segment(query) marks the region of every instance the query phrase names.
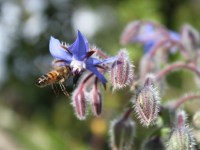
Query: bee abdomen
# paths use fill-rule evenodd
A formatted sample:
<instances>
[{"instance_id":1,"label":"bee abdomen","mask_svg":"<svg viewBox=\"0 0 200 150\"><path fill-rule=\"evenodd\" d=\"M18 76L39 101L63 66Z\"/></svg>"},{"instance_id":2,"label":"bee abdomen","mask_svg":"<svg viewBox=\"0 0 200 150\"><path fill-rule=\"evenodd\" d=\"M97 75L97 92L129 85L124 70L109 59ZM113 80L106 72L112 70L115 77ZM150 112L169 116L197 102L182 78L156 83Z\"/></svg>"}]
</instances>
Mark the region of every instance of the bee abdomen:
<instances>
[{"instance_id":1,"label":"bee abdomen","mask_svg":"<svg viewBox=\"0 0 200 150\"><path fill-rule=\"evenodd\" d=\"M44 75L37 79L39 80L36 81L36 85L39 87L44 87L52 83L50 81L51 79L47 74L45 75Z\"/></svg>"}]
</instances>

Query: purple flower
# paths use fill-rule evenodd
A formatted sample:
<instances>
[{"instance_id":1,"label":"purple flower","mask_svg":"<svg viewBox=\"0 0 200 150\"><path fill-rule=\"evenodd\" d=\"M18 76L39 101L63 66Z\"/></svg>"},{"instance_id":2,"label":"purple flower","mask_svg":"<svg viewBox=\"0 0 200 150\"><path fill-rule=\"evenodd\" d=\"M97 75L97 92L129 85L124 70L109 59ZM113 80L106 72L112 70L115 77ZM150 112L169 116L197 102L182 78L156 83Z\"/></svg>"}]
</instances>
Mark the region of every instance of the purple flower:
<instances>
[{"instance_id":1,"label":"purple flower","mask_svg":"<svg viewBox=\"0 0 200 150\"><path fill-rule=\"evenodd\" d=\"M73 73L77 72L79 73L85 70L88 70L97 76L99 80L101 80L104 85L107 81L103 75L98 71L97 66L101 64L108 63L114 61L115 59L114 57L108 58L102 61L101 61L98 59L91 57L92 54L96 52L94 51L90 51L89 48L89 44L86 38L82 35L80 31L78 31L78 36L74 43L70 45L69 46L65 44L61 44L61 42L57 39L53 37L50 38L50 42L49 46L50 52L53 57L57 59L63 60L65 62L64 65L69 65L72 69L72 71Z\"/></svg>"},{"instance_id":2,"label":"purple flower","mask_svg":"<svg viewBox=\"0 0 200 150\"><path fill-rule=\"evenodd\" d=\"M144 47L144 52L147 53L151 51L158 44L164 40L169 40L163 45L161 46L166 47L173 41L176 42L180 42L181 40L181 35L176 32L168 30L163 27L152 22L152 23L147 22L143 21L136 21L131 23L125 28L124 34L123 32L122 36L121 41L122 44L126 44L131 42L135 43L139 43L143 45ZM174 50L174 45L173 45L169 47L171 48L170 49Z\"/></svg>"},{"instance_id":3,"label":"purple flower","mask_svg":"<svg viewBox=\"0 0 200 150\"><path fill-rule=\"evenodd\" d=\"M138 34L133 41L141 43L144 45L144 52L147 53L152 50L155 45L161 41L165 39L170 39L177 42L180 42L180 34L179 34L176 32L168 30L164 30L166 31L160 29L156 29L153 25L149 24L147 24L143 26L143 28L139 34Z\"/></svg>"}]
</instances>

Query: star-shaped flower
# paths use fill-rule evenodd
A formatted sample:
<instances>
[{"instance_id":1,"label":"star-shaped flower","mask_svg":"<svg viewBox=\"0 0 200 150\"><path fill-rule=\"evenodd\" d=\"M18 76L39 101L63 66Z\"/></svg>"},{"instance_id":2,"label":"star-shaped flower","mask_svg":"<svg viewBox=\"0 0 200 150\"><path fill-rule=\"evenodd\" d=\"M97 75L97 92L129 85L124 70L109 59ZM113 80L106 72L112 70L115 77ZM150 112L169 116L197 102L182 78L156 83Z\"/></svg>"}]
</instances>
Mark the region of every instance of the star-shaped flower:
<instances>
[{"instance_id":1,"label":"star-shaped flower","mask_svg":"<svg viewBox=\"0 0 200 150\"><path fill-rule=\"evenodd\" d=\"M73 74L75 72L76 72L80 73L81 71L88 70L94 74L101 80L104 85L107 81L103 75L97 70L98 65L113 62L115 59L115 57L111 57L106 59L102 61L96 58L91 57L94 52L95 54L95 51L90 51L89 48L89 44L86 38L82 35L80 31L78 31L78 35L77 38L74 43L68 46L69 45L64 44L64 45L57 39L51 36L49 45L49 49L52 56L57 59L62 60L63 60L65 65L69 65L72 69Z\"/></svg>"},{"instance_id":2,"label":"star-shaped flower","mask_svg":"<svg viewBox=\"0 0 200 150\"><path fill-rule=\"evenodd\" d=\"M136 42L142 43L144 46L144 52L147 53L151 51L154 46L160 42L165 39L169 39L177 42L180 42L180 34L176 32L168 30L165 30L165 33L163 30L155 28L153 25L149 24L145 24L141 29L141 30L136 37L134 37L133 41ZM173 47L172 48L173 50Z\"/></svg>"},{"instance_id":3,"label":"star-shaped flower","mask_svg":"<svg viewBox=\"0 0 200 150\"><path fill-rule=\"evenodd\" d=\"M167 29L158 24L151 22L139 21L135 21L128 24L123 33L121 39L121 43L123 44L127 44L131 42L135 43L139 43L143 45L144 47L144 52L147 53L151 52L154 49L158 47L162 47L163 48L168 47L170 51L171 52L175 52L177 48L177 46L181 41L181 35L178 33Z\"/></svg>"}]
</instances>

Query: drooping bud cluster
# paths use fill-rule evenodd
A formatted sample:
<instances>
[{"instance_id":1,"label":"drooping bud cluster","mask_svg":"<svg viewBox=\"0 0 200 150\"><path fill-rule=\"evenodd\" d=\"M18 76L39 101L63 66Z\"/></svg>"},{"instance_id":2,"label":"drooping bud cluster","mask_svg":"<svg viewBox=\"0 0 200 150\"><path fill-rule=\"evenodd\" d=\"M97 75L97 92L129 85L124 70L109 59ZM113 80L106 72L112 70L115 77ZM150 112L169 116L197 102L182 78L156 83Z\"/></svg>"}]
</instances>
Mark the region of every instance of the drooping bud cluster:
<instances>
[{"instance_id":1,"label":"drooping bud cluster","mask_svg":"<svg viewBox=\"0 0 200 150\"><path fill-rule=\"evenodd\" d=\"M140 121L142 125L146 126L147 127L152 124L154 124L154 123L157 118L159 110L160 104L160 98L157 90L154 84L154 78L152 75L148 75L146 78L144 85L141 89L136 96L134 103L135 110Z\"/></svg>"},{"instance_id":2,"label":"drooping bud cluster","mask_svg":"<svg viewBox=\"0 0 200 150\"><path fill-rule=\"evenodd\" d=\"M96 77L91 73L92 74L86 74L82 79L76 89L73 93L72 98L72 106L74 107L75 113L78 119L82 120L86 119L86 117L88 110L88 104L92 105L91 106L92 111L95 116L99 116L101 114L102 108L102 95L100 89L98 85L99 83L99 79Z\"/></svg>"},{"instance_id":3,"label":"drooping bud cluster","mask_svg":"<svg viewBox=\"0 0 200 150\"><path fill-rule=\"evenodd\" d=\"M129 85L133 82L134 73L133 68L133 66L130 60L129 59L127 51L123 49L123 50L120 51L116 57L117 57L115 62L112 65L110 73L110 77L112 86L113 86L113 90L122 88Z\"/></svg>"},{"instance_id":4,"label":"drooping bud cluster","mask_svg":"<svg viewBox=\"0 0 200 150\"><path fill-rule=\"evenodd\" d=\"M186 124L186 115L184 111L177 111L176 118L176 123L174 128L172 132L167 146L167 150L194 150L194 145L195 145L193 136L192 135L191 130Z\"/></svg>"},{"instance_id":5,"label":"drooping bud cluster","mask_svg":"<svg viewBox=\"0 0 200 150\"><path fill-rule=\"evenodd\" d=\"M119 118L111 122L110 129L110 138L111 146L112 150L130 150L132 146L133 142L133 140L135 132L135 125L134 121L133 121L129 118L123 119L125 118Z\"/></svg>"}]
</instances>

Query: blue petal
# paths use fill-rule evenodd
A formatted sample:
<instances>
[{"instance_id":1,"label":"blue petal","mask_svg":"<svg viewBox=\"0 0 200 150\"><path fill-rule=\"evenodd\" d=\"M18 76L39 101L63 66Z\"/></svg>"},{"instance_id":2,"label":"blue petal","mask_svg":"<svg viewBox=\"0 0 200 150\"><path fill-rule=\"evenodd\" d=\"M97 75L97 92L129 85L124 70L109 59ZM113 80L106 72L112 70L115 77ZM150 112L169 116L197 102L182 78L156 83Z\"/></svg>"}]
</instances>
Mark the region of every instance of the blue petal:
<instances>
[{"instance_id":1,"label":"blue petal","mask_svg":"<svg viewBox=\"0 0 200 150\"><path fill-rule=\"evenodd\" d=\"M180 33L179 35L178 33L173 31L169 31L170 36L173 40L178 41L182 40L181 39Z\"/></svg>"},{"instance_id":2,"label":"blue petal","mask_svg":"<svg viewBox=\"0 0 200 150\"><path fill-rule=\"evenodd\" d=\"M90 65L85 67L87 68L87 69L97 76L98 79L101 80L101 81L104 85L107 81L105 77L99 72L95 66Z\"/></svg>"},{"instance_id":3,"label":"blue petal","mask_svg":"<svg viewBox=\"0 0 200 150\"><path fill-rule=\"evenodd\" d=\"M110 57L103 60L102 63L102 64L113 63L117 58L115 55L114 57Z\"/></svg>"},{"instance_id":4,"label":"blue petal","mask_svg":"<svg viewBox=\"0 0 200 150\"><path fill-rule=\"evenodd\" d=\"M155 42L152 40L153 41L149 41L145 43L144 44L144 53L147 53L151 51L153 46L154 46Z\"/></svg>"},{"instance_id":5,"label":"blue petal","mask_svg":"<svg viewBox=\"0 0 200 150\"><path fill-rule=\"evenodd\" d=\"M151 24L146 24L144 27L144 31L146 32L150 32L155 30L155 27Z\"/></svg>"},{"instance_id":6,"label":"blue petal","mask_svg":"<svg viewBox=\"0 0 200 150\"><path fill-rule=\"evenodd\" d=\"M90 57L90 59L89 57L86 61L86 63L88 66L93 65L97 65L102 63L103 62L98 59Z\"/></svg>"},{"instance_id":7,"label":"blue petal","mask_svg":"<svg viewBox=\"0 0 200 150\"><path fill-rule=\"evenodd\" d=\"M112 57L110 57L106 59L105 59L102 61L98 60L100 59L93 58L91 57L87 59L86 64L89 65L94 65L103 64L112 63L116 60L116 56Z\"/></svg>"},{"instance_id":8,"label":"blue petal","mask_svg":"<svg viewBox=\"0 0 200 150\"><path fill-rule=\"evenodd\" d=\"M82 35L80 31L78 31L78 36L74 43L71 45L70 44L69 50L73 53L73 57L78 60L81 61L85 58L85 56L89 49L89 45L87 39Z\"/></svg>"},{"instance_id":9,"label":"blue petal","mask_svg":"<svg viewBox=\"0 0 200 150\"><path fill-rule=\"evenodd\" d=\"M51 36L50 39L49 48L51 55L55 58L65 60L68 62L70 62L72 58L71 57L71 56L68 52L67 53L65 49L61 47L61 44L59 40Z\"/></svg>"},{"instance_id":10,"label":"blue petal","mask_svg":"<svg viewBox=\"0 0 200 150\"><path fill-rule=\"evenodd\" d=\"M145 42L151 40L153 40L152 37L153 36L156 34L156 30L155 29L151 24L148 24L144 26L141 32L137 37L135 40L137 41L135 42Z\"/></svg>"}]
</instances>

